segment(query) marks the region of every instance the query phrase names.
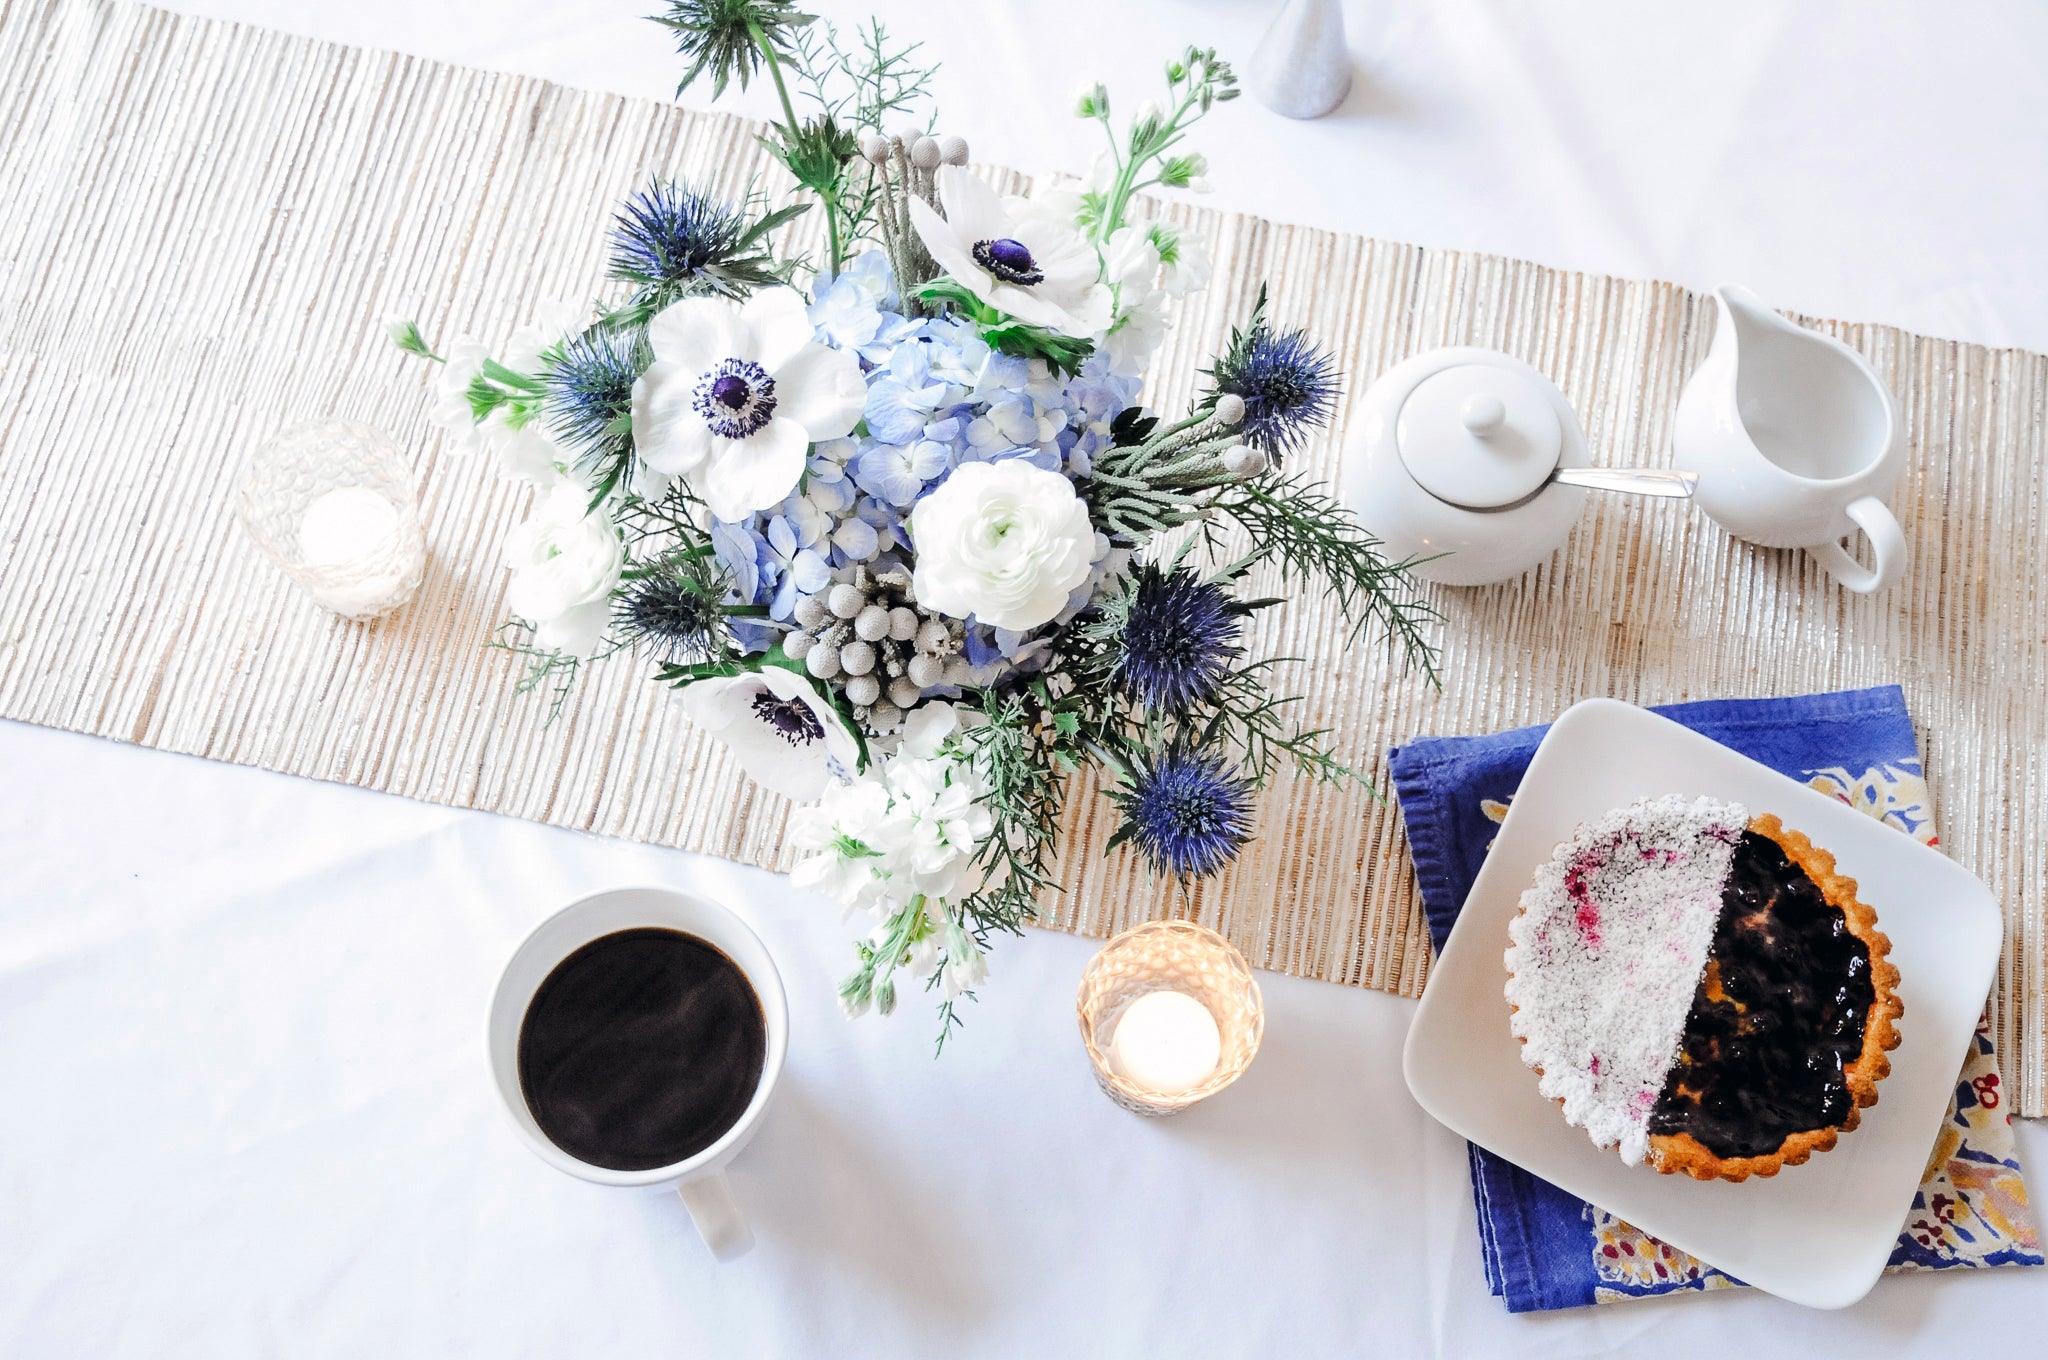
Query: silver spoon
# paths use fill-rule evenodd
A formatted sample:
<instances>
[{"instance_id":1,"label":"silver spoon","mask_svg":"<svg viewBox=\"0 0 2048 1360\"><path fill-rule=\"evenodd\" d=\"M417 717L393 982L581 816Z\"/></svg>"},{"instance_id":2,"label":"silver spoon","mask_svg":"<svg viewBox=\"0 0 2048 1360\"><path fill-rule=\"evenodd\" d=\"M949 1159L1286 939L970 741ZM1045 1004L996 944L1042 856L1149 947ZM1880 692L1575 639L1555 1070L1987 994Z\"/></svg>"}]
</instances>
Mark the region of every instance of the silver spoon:
<instances>
[{"instance_id":1,"label":"silver spoon","mask_svg":"<svg viewBox=\"0 0 2048 1360\"><path fill-rule=\"evenodd\" d=\"M1688 471L1580 467L1555 469L1545 483L1559 483L1594 489L1653 496L1682 498L1694 495L1698 481L1698 474Z\"/></svg>"}]
</instances>

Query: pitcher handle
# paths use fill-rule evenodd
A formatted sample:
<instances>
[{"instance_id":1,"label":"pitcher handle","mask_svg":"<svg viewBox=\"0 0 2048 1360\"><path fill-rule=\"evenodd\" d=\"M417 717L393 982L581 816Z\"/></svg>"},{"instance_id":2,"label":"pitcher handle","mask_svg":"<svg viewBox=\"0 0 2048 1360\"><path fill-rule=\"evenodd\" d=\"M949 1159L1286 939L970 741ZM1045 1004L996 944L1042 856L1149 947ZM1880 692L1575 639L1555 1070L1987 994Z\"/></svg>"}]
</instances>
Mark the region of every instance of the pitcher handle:
<instances>
[{"instance_id":1,"label":"pitcher handle","mask_svg":"<svg viewBox=\"0 0 2048 1360\"><path fill-rule=\"evenodd\" d=\"M705 1243L717 1261L730 1261L746 1254L754 1245L753 1235L733 1196L729 1182L723 1172L714 1172L698 1179L684 1182L677 1187L680 1196Z\"/></svg>"},{"instance_id":2,"label":"pitcher handle","mask_svg":"<svg viewBox=\"0 0 2048 1360\"><path fill-rule=\"evenodd\" d=\"M1808 547L1807 551L1848 590L1858 593L1872 593L1889 588L1903 575L1907 564L1907 551L1903 532L1896 518L1885 504L1876 497L1864 497L1850 504L1845 512L1870 540L1875 565L1867 568L1837 541Z\"/></svg>"}]
</instances>

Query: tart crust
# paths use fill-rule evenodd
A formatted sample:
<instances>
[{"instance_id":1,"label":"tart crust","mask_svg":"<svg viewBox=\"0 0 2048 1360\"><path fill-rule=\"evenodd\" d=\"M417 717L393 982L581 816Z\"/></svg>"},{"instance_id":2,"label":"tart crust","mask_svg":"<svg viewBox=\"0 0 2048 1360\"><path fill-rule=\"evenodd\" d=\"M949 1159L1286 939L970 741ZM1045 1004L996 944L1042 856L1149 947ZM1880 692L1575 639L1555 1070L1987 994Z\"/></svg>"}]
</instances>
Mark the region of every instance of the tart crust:
<instances>
[{"instance_id":1,"label":"tart crust","mask_svg":"<svg viewBox=\"0 0 2048 1360\"><path fill-rule=\"evenodd\" d=\"M1770 1177L1788 1165L1804 1164L1814 1153L1834 1148L1840 1134L1857 1128L1862 1110L1878 1102L1877 1084L1890 1072L1889 1052L1901 1042L1895 1023L1904 1007L1896 992L1900 972L1888 959L1890 939L1878 929L1874 910L1858 898L1856 881L1838 873L1833 855L1815 846L1805 834L1785 827L1775 814L1753 817L1747 830L1774 841L1811 879L1829 903L1843 912L1847 929L1864 944L1870 957L1873 998L1867 1014L1862 1052L1844 1071L1854 1103L1839 1125L1790 1133L1773 1154L1721 1158L1688 1133L1651 1135L1648 1161L1664 1174L1684 1173L1696 1179L1741 1182L1753 1176Z\"/></svg>"}]
</instances>

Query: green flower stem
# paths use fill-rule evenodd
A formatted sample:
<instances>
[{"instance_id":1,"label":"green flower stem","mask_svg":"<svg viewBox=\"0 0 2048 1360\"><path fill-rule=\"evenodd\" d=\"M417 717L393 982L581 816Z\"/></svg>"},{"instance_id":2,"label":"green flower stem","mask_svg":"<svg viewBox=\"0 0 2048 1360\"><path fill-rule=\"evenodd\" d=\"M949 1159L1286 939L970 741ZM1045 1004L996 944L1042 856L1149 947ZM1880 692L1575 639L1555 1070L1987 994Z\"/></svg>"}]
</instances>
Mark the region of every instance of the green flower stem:
<instances>
[{"instance_id":1,"label":"green flower stem","mask_svg":"<svg viewBox=\"0 0 2048 1360\"><path fill-rule=\"evenodd\" d=\"M1161 122L1143 144L1133 146L1127 162L1118 157L1118 170L1097 229L1097 240L1106 241L1122 226L1129 201L1140 186L1138 177L1144 167L1181 140L1184 131L1182 121L1199 98L1194 92L1194 82L1190 81L1188 90L1168 118ZM1117 156L1115 137L1111 134L1112 155Z\"/></svg>"},{"instance_id":2,"label":"green flower stem","mask_svg":"<svg viewBox=\"0 0 2048 1360\"><path fill-rule=\"evenodd\" d=\"M786 147L797 134L799 123L778 59L771 44L766 41L757 22L749 19L748 31L770 74L784 113L784 138ZM838 220L842 206L831 197L819 191L818 196L825 209L828 239L829 277L836 277L841 271L844 261Z\"/></svg>"}]
</instances>

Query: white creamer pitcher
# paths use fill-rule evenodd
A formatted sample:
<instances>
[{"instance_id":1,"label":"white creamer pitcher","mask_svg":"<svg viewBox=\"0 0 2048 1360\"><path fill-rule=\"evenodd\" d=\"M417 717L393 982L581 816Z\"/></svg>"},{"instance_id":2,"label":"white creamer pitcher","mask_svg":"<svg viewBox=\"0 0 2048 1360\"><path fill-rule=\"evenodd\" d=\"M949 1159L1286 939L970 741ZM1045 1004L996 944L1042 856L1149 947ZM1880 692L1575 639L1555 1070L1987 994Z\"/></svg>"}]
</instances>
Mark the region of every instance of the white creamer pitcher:
<instances>
[{"instance_id":1,"label":"white creamer pitcher","mask_svg":"<svg viewBox=\"0 0 2048 1360\"><path fill-rule=\"evenodd\" d=\"M1785 320L1745 289L1727 285L1715 291L1720 315L1708 356L1681 393L1673 433L1675 463L1698 474L1695 499L1710 517L1735 536L1766 546L1804 548L1850 591L1874 592L1891 586L1906 570L1906 544L1900 525L1884 501L1902 472L1905 450L1893 398L1867 362L1848 346ZM1874 565L1865 567L1842 543L1859 529L1869 538Z\"/></svg>"}]
</instances>

